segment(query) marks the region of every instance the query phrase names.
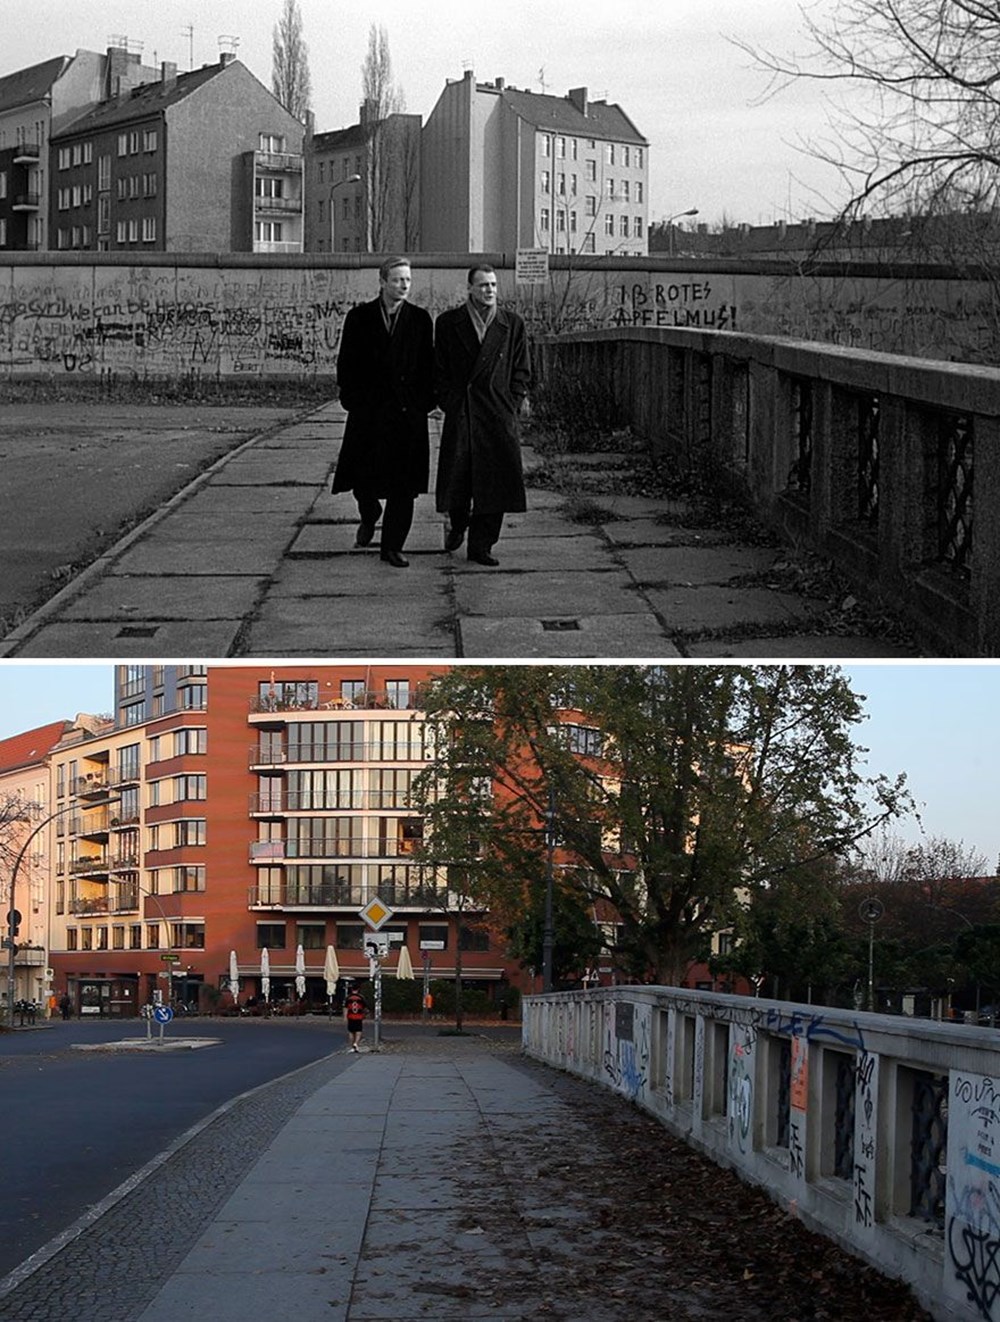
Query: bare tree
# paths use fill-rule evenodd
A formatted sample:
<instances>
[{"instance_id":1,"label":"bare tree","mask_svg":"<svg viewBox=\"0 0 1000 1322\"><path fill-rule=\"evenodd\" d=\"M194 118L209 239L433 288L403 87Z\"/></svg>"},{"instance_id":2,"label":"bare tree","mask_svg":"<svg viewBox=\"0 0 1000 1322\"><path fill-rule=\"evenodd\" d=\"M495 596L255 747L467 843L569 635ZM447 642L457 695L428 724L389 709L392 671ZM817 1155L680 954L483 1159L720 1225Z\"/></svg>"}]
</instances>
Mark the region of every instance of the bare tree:
<instances>
[{"instance_id":1,"label":"bare tree","mask_svg":"<svg viewBox=\"0 0 1000 1322\"><path fill-rule=\"evenodd\" d=\"M809 146L812 154L839 167L851 195L844 214L871 209L892 212L991 211L997 204L997 168L1000 163L1000 76L995 55L1000 44L1000 4L974 0L833 0L833 4L801 8L811 50L804 56L789 56L736 41L771 76L762 100L804 79L862 95L853 110L844 103L834 113L835 143Z\"/></svg>"},{"instance_id":2,"label":"bare tree","mask_svg":"<svg viewBox=\"0 0 1000 1322\"><path fill-rule=\"evenodd\" d=\"M367 171L365 180L368 217L368 245L371 251L380 252L386 249L390 235L393 189L398 186L399 174L400 129L391 119L405 111L405 96L394 80L387 31L373 23L370 28L368 50L362 66L362 126L368 133Z\"/></svg>"},{"instance_id":3,"label":"bare tree","mask_svg":"<svg viewBox=\"0 0 1000 1322\"><path fill-rule=\"evenodd\" d=\"M297 0L284 0L281 18L273 30L272 90L279 102L298 120L304 122L311 105L311 79L308 63L308 47L302 36L302 20Z\"/></svg>"}]
</instances>

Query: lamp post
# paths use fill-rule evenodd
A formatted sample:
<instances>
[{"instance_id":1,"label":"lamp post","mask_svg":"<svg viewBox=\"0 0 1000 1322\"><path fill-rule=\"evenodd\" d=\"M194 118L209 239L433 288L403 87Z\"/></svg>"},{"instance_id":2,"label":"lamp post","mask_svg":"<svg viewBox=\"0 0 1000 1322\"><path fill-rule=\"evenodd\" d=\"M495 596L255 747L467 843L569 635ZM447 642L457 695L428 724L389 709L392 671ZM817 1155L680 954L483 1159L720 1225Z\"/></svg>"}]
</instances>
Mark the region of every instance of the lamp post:
<instances>
[{"instance_id":1,"label":"lamp post","mask_svg":"<svg viewBox=\"0 0 1000 1322\"><path fill-rule=\"evenodd\" d=\"M669 216L665 222L668 226L668 256L674 256L674 230L672 222L677 219L684 217L695 216L699 214L698 208L691 208L689 209Z\"/></svg>"},{"instance_id":2,"label":"lamp post","mask_svg":"<svg viewBox=\"0 0 1000 1322\"><path fill-rule=\"evenodd\" d=\"M53 821L67 812L74 810L79 806L75 800L63 805L37 822L25 839L12 867L10 885L10 903L7 918L7 935L5 939L8 951L7 991L8 1001L7 1009L8 1025L12 1030L14 1026L14 992L15 988L17 943L14 935L19 921L15 904L18 872L30 845L38 834ZM109 798L106 803L117 802L119 798Z\"/></svg>"},{"instance_id":3,"label":"lamp post","mask_svg":"<svg viewBox=\"0 0 1000 1322\"><path fill-rule=\"evenodd\" d=\"M881 901L874 897L869 897L861 902L859 909L860 916L869 926L867 1004L868 1012L873 1012L875 1008L874 997L874 931L876 922L883 916L884 907Z\"/></svg>"},{"instance_id":4,"label":"lamp post","mask_svg":"<svg viewBox=\"0 0 1000 1322\"><path fill-rule=\"evenodd\" d=\"M333 201L333 194L339 188L348 184L360 182L361 178L360 174L354 173L337 181L330 186L328 196L330 231L330 253L335 252L335 215Z\"/></svg>"},{"instance_id":5,"label":"lamp post","mask_svg":"<svg viewBox=\"0 0 1000 1322\"><path fill-rule=\"evenodd\" d=\"M546 842L547 854L545 904L543 934L543 994L552 992L553 974L553 956L554 934L553 910L554 874L554 819L555 813L554 792L550 786L546 819Z\"/></svg>"}]
</instances>

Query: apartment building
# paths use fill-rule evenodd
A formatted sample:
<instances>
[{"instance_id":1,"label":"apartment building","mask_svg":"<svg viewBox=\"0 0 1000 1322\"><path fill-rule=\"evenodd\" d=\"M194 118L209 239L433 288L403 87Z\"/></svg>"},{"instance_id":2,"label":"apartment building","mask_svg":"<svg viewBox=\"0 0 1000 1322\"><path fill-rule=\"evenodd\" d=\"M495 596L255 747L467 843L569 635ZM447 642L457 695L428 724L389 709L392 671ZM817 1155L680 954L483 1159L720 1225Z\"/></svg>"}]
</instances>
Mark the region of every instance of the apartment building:
<instances>
[{"instance_id":1,"label":"apartment building","mask_svg":"<svg viewBox=\"0 0 1000 1322\"><path fill-rule=\"evenodd\" d=\"M503 78L480 84L469 70L461 80L448 82L424 126L421 159L421 241L423 251L509 252L521 247L543 247L554 253L627 256L647 253L649 144L619 105L589 98L587 87L574 88L564 98L508 87Z\"/></svg>"},{"instance_id":2,"label":"apartment building","mask_svg":"<svg viewBox=\"0 0 1000 1322\"><path fill-rule=\"evenodd\" d=\"M105 54L78 49L74 56L61 55L0 78L0 251L36 250L48 247L47 210L50 138L91 105L156 77L156 70L142 64L140 55L123 47L110 46Z\"/></svg>"},{"instance_id":3,"label":"apartment building","mask_svg":"<svg viewBox=\"0 0 1000 1322\"><path fill-rule=\"evenodd\" d=\"M181 75L174 64L163 62L157 78L94 106L51 137L52 185L48 196L50 247L65 250L144 252L301 252L303 245L303 127L239 61L226 51L218 63Z\"/></svg>"},{"instance_id":4,"label":"apartment building","mask_svg":"<svg viewBox=\"0 0 1000 1322\"><path fill-rule=\"evenodd\" d=\"M421 116L395 113L379 121L369 103L362 105L358 124L346 128L312 135L306 139L306 252L410 252L419 251Z\"/></svg>"},{"instance_id":5,"label":"apartment building","mask_svg":"<svg viewBox=\"0 0 1000 1322\"><path fill-rule=\"evenodd\" d=\"M58 819L54 855L50 960L55 990L67 989L82 1013L128 1016L160 990L174 999L209 1006L227 983L234 952L243 1000L261 996L261 953L268 950L272 1002L293 998L297 947L304 949L307 1000L320 1005L327 999L322 974L327 945L335 947L343 976L368 976L360 908L377 895L390 909L388 970L393 969L404 944L418 973L427 962L434 978L453 979L459 942L465 982L490 992L520 977L484 914L458 911L446 877L415 858L423 821L410 806L409 787L427 761L419 694L435 668L405 665L118 666L114 723L64 739L51 754L53 800L65 808Z\"/></svg>"}]
</instances>

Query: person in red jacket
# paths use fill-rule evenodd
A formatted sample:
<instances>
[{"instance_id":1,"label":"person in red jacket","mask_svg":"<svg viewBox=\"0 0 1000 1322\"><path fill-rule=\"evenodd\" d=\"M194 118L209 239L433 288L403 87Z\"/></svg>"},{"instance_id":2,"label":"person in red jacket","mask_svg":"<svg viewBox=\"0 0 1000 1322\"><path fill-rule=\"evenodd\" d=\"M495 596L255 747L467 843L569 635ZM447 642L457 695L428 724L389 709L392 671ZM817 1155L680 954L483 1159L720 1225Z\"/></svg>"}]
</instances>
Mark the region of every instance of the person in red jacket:
<instances>
[{"instance_id":1,"label":"person in red jacket","mask_svg":"<svg viewBox=\"0 0 1000 1322\"><path fill-rule=\"evenodd\" d=\"M366 1003L357 988L351 987L345 999L344 1010L349 1038L348 1050L358 1052L362 1037L364 1019L367 1009Z\"/></svg>"}]
</instances>

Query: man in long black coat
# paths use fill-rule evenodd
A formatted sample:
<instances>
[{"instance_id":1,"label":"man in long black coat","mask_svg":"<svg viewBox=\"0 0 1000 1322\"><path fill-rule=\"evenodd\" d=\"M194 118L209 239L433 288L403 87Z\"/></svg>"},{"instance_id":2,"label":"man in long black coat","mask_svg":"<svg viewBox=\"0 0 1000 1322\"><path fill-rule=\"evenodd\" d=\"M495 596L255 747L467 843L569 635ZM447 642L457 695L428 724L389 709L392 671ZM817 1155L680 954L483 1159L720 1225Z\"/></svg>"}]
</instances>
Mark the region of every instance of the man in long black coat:
<instances>
[{"instance_id":1,"label":"man in long black coat","mask_svg":"<svg viewBox=\"0 0 1000 1322\"><path fill-rule=\"evenodd\" d=\"M415 496L428 490L429 452L427 414L434 406L433 322L428 312L407 302L412 280L410 265L404 258L391 258L379 267L380 291L377 299L350 309L345 320L337 363L340 400L348 413L345 434L332 485L333 492L353 491L361 517L355 544L369 546L386 501L381 537L381 559L398 568L408 567L402 551L412 523Z\"/></svg>"},{"instance_id":2,"label":"man in long black coat","mask_svg":"<svg viewBox=\"0 0 1000 1322\"><path fill-rule=\"evenodd\" d=\"M493 267L482 263L468 272L468 299L464 305L440 314L435 325L436 395L445 412L436 485L436 508L449 517L444 549L457 550L468 530L468 559L492 567L499 563L491 551L500 534L504 513L524 511L526 505L517 417L531 385L530 357L524 321L518 314L497 307L497 278Z\"/></svg>"}]
</instances>

